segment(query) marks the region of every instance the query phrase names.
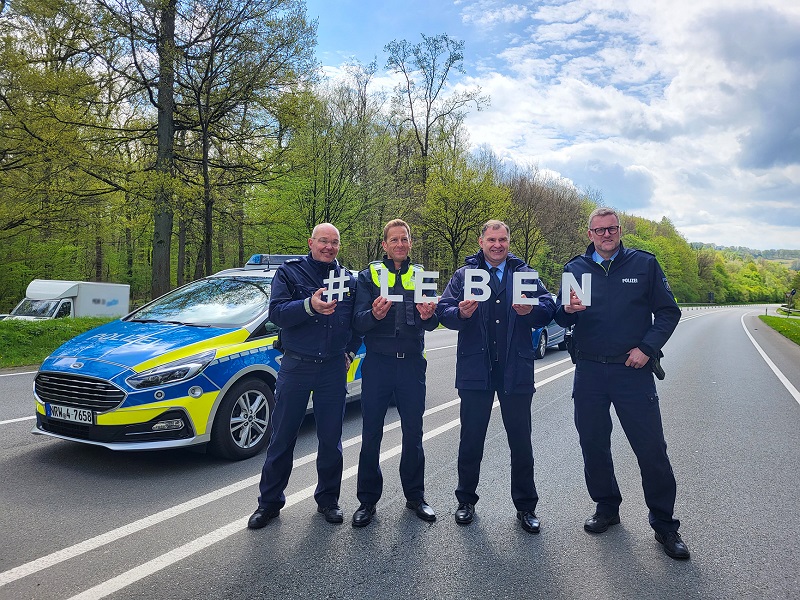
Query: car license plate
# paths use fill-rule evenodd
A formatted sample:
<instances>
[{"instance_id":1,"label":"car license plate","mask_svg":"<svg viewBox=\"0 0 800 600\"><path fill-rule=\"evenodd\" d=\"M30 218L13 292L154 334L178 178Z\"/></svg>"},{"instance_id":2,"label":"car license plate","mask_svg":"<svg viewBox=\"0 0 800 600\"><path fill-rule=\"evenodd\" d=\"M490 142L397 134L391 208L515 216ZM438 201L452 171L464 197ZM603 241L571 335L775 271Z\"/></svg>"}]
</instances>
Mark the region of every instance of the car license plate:
<instances>
[{"instance_id":1,"label":"car license plate","mask_svg":"<svg viewBox=\"0 0 800 600\"><path fill-rule=\"evenodd\" d=\"M87 409L82 409L46 403L45 405L47 417L89 425L94 425L94 416L92 411Z\"/></svg>"}]
</instances>

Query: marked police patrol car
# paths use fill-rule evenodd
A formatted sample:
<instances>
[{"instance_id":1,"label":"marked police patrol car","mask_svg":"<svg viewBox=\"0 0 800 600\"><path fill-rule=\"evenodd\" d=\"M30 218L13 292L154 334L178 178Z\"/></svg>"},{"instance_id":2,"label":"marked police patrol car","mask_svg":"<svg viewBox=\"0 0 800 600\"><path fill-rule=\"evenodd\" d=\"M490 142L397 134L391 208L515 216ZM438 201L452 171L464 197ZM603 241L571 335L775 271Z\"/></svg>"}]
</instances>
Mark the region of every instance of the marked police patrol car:
<instances>
[{"instance_id":1,"label":"marked police patrol car","mask_svg":"<svg viewBox=\"0 0 800 600\"><path fill-rule=\"evenodd\" d=\"M184 447L205 444L211 453L232 460L246 459L262 451L270 439L275 382L282 355L274 346L279 328L267 320L271 283L276 268L292 255L254 255L244 268L229 269L177 288L122 318L82 334L62 345L42 363L35 379L36 421L33 433L120 450L149 450ZM364 352L363 345L348 371L348 400L354 399L360 391L360 370Z\"/></svg>"}]
</instances>

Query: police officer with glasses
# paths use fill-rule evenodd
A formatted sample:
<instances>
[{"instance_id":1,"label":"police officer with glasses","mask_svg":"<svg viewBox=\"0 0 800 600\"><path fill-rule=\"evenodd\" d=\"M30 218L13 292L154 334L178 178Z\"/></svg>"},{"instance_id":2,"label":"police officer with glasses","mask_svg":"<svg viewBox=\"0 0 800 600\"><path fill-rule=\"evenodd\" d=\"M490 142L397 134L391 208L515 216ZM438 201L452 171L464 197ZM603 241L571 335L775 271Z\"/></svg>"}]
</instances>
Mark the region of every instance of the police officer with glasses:
<instances>
[{"instance_id":1,"label":"police officer with glasses","mask_svg":"<svg viewBox=\"0 0 800 600\"><path fill-rule=\"evenodd\" d=\"M328 222L315 226L308 242L310 252L306 257L288 260L278 268L273 280L269 308L269 319L281 328L280 337L284 353L276 381L275 408L272 415L273 431L262 472L257 510L249 517L248 528L260 529L278 515L286 500L284 492L292 470L293 454L299 430L306 413L309 397L313 389L313 405L318 441L317 465L318 483L314 495L319 511L329 523L343 523L343 514L338 502L342 478L343 460L341 439L346 398L348 369L361 343L360 337L351 334L356 279L336 259L340 246L339 230ZM326 299L323 294L328 286L325 281L332 270L339 284L331 286L333 291L343 283L350 289L339 299L335 295Z\"/></svg>"},{"instance_id":2,"label":"police officer with glasses","mask_svg":"<svg viewBox=\"0 0 800 600\"><path fill-rule=\"evenodd\" d=\"M622 498L614 472L611 449L612 421L609 408L612 404L638 461L646 503L649 509L649 522L667 555L676 559L689 559L690 553L678 530L681 522L673 516L676 493L676 481L667 455L654 372L663 376L659 361L661 350L678 324L681 314L662 269L653 254L627 248L621 243L620 219L613 209L603 207L593 211L589 217L588 236L591 242L585 253L570 260L563 269L581 282L584 274L591 273L591 306L584 305L574 290L560 290L555 320L564 327L574 325L572 355L576 365L573 391L574 417L584 460L586 485L597 510L584 523L585 531L597 534L620 522L619 510ZM562 294L568 294L569 300L565 307L561 305Z\"/></svg>"}]
</instances>

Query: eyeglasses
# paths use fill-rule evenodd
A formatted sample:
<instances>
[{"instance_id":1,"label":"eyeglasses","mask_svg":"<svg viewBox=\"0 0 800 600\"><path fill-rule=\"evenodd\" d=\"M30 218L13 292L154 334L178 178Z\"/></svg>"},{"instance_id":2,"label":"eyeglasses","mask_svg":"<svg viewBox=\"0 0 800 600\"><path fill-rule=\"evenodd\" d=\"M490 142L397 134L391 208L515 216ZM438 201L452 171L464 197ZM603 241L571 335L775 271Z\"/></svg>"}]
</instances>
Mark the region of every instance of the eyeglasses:
<instances>
[{"instance_id":1,"label":"eyeglasses","mask_svg":"<svg viewBox=\"0 0 800 600\"><path fill-rule=\"evenodd\" d=\"M595 235L599 236L603 236L607 231L610 235L614 235L618 233L620 228L619 226L612 226L608 227L601 227L590 229Z\"/></svg>"},{"instance_id":2,"label":"eyeglasses","mask_svg":"<svg viewBox=\"0 0 800 600\"><path fill-rule=\"evenodd\" d=\"M325 246L329 245L337 249L340 245L340 240L330 240L326 238L311 238L317 241L320 245Z\"/></svg>"}]
</instances>

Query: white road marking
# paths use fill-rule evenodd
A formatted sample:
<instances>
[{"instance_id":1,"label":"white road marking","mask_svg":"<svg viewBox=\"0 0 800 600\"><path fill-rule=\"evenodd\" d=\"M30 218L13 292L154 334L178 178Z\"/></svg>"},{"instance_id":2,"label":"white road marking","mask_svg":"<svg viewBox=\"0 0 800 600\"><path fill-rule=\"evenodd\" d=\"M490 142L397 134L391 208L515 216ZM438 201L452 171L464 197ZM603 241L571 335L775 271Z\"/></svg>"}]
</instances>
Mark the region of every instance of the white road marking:
<instances>
[{"instance_id":1,"label":"white road marking","mask_svg":"<svg viewBox=\"0 0 800 600\"><path fill-rule=\"evenodd\" d=\"M20 372L10 373L0 374L0 377L6 377L20 375L26 375L35 374L39 371L33 371L29 372Z\"/></svg>"},{"instance_id":2,"label":"white road marking","mask_svg":"<svg viewBox=\"0 0 800 600\"><path fill-rule=\"evenodd\" d=\"M260 478L259 474L159 512L9 570L0 574L0 587L65 561L199 507L258 484ZM190 542L157 557L118 576L101 583L73 597L73 600L105 597L233 535L246 527L249 515L238 519ZM316 485L312 485L287 497L285 509L313 496ZM459 419L454 419L424 434L423 440L432 439L459 425ZM461 403L460 397L425 411L425 417ZM400 454L402 446L398 445L381 453L380 462ZM316 460L316 452L293 461L293 469ZM574 371L573 367L538 383L538 388ZM357 464L343 471L342 481L355 477L357 471ZM361 436L356 436L343 442L343 447L350 447L361 442ZM384 433L399 428L399 420L384 427ZM496 400L492 408L500 406Z\"/></svg>"},{"instance_id":3,"label":"white road marking","mask_svg":"<svg viewBox=\"0 0 800 600\"><path fill-rule=\"evenodd\" d=\"M23 417L0 421L0 425L8 424L18 422L31 420L35 420L36 416L26 416L28 417Z\"/></svg>"},{"instance_id":4,"label":"white road marking","mask_svg":"<svg viewBox=\"0 0 800 600\"><path fill-rule=\"evenodd\" d=\"M429 352L446 349L454 348L457 346L454 344L446 346L442 347L430 348L425 348L425 353Z\"/></svg>"},{"instance_id":5,"label":"white road marking","mask_svg":"<svg viewBox=\"0 0 800 600\"><path fill-rule=\"evenodd\" d=\"M766 363L775 374L779 380L794 398L799 405L800 403L800 393L797 389L788 379L769 357L756 341L747 329L744 322L744 317L754 313L751 312L743 314L740 320L742 326L749 339Z\"/></svg>"}]
</instances>

